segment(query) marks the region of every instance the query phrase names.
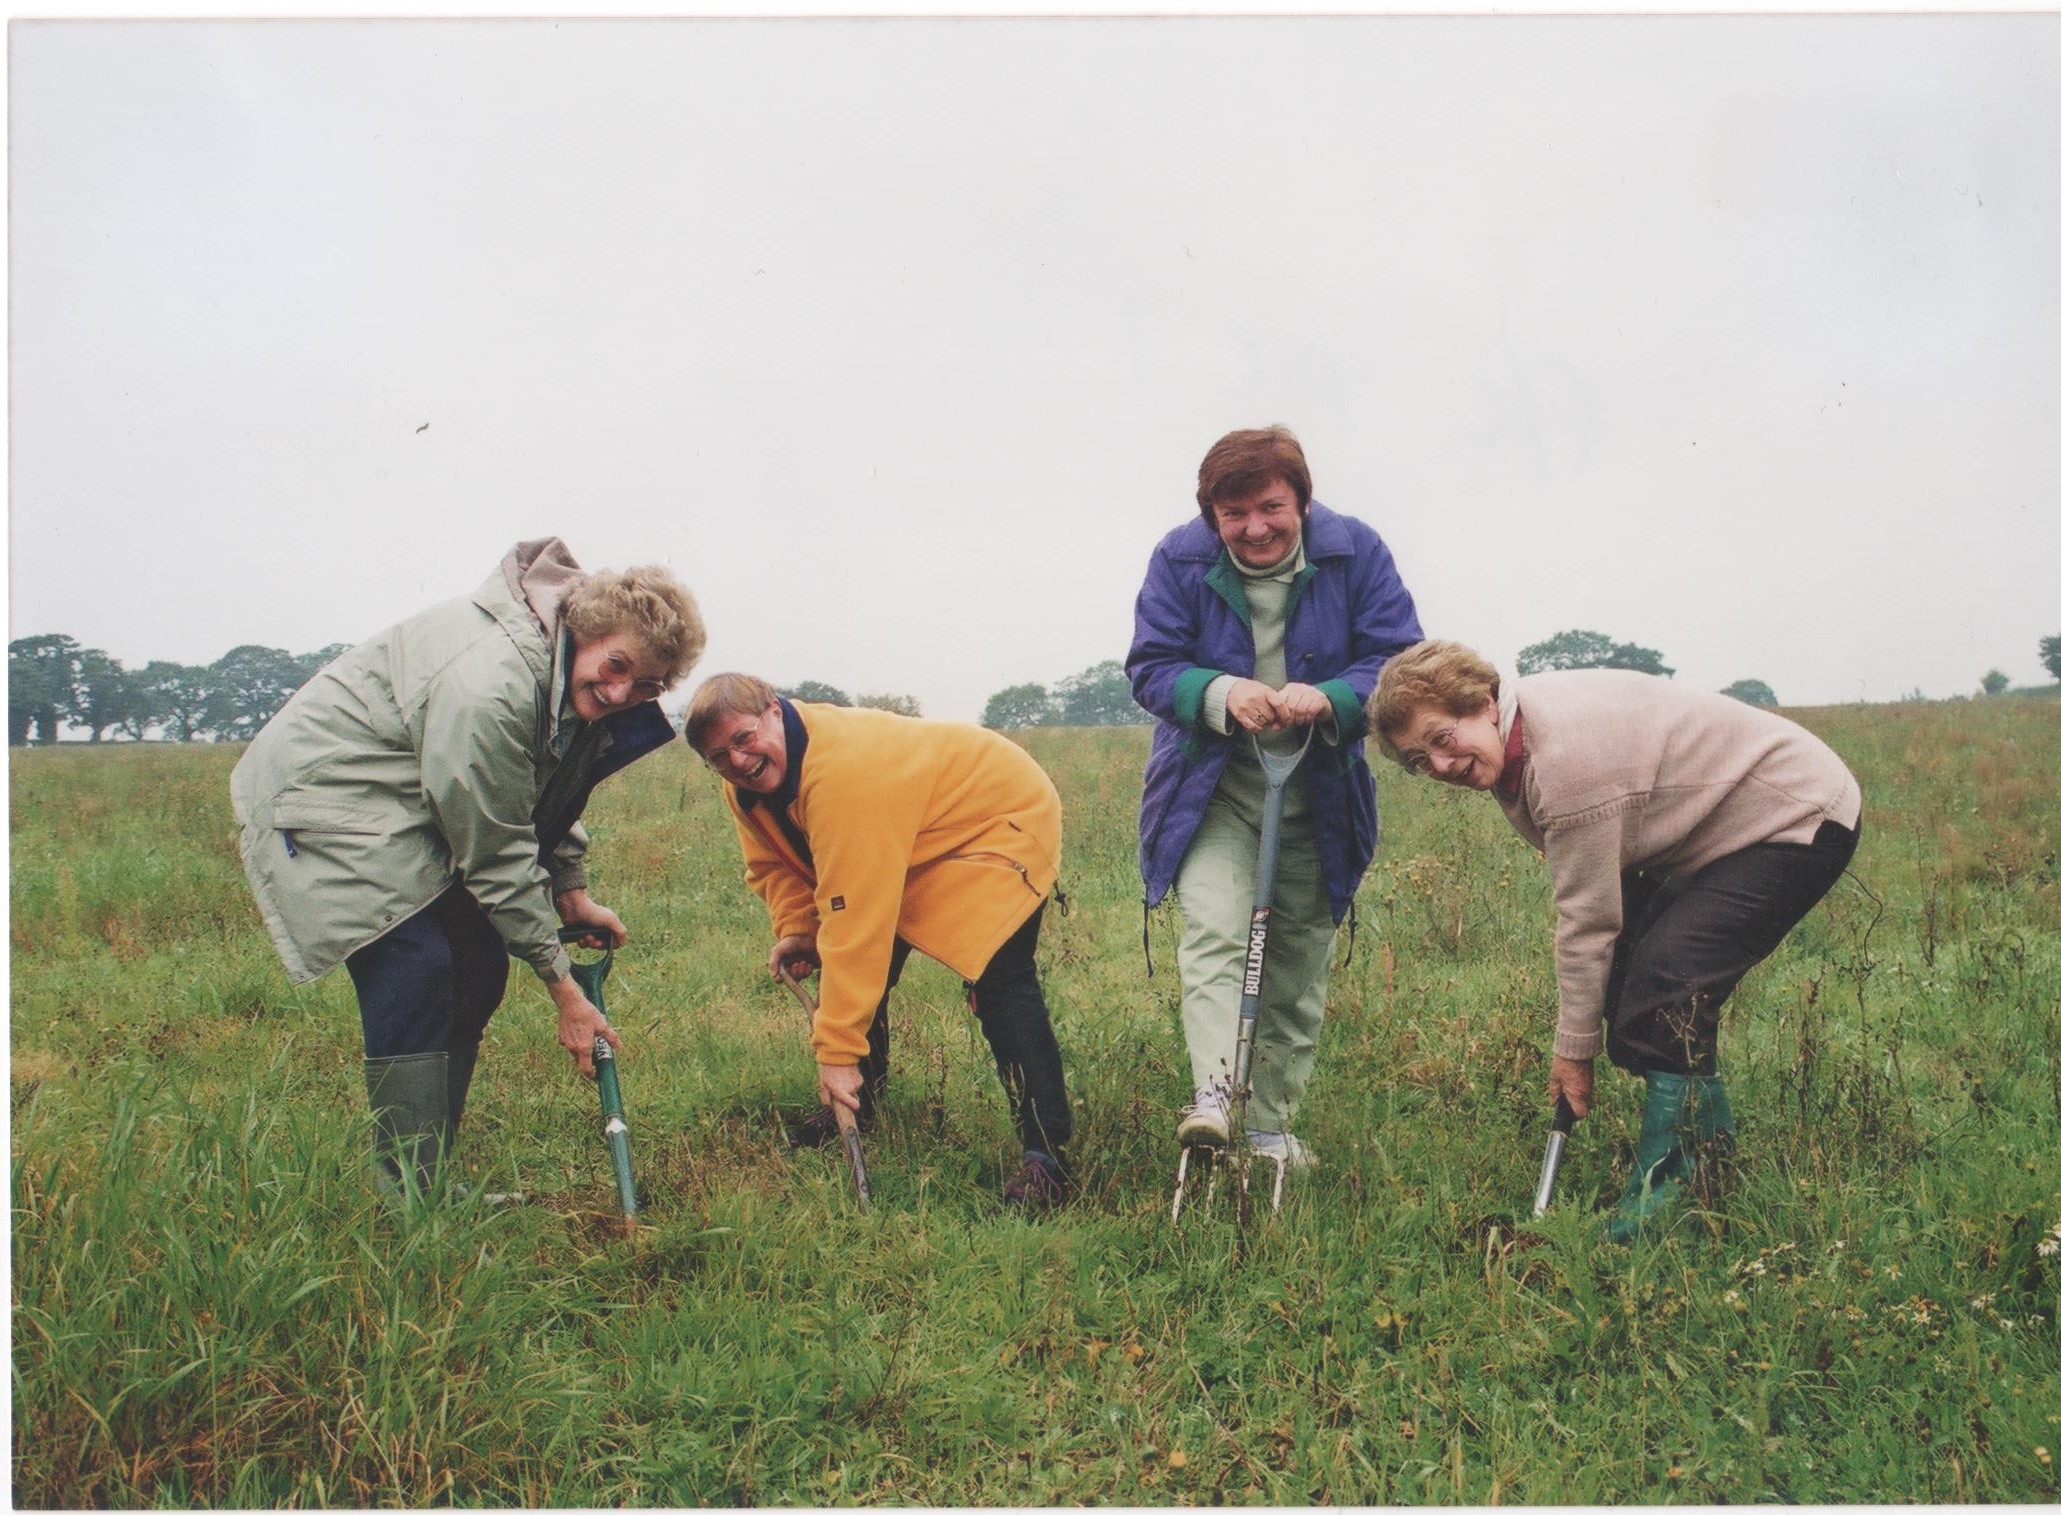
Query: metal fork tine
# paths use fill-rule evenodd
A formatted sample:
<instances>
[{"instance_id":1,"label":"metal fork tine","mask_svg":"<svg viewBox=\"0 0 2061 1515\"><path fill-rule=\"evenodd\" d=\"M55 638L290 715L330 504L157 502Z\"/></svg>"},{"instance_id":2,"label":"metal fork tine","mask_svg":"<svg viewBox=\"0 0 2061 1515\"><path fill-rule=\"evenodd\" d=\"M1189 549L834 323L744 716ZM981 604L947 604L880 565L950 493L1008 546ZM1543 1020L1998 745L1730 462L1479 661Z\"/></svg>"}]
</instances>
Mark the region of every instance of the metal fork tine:
<instances>
[{"instance_id":1,"label":"metal fork tine","mask_svg":"<svg viewBox=\"0 0 2061 1515\"><path fill-rule=\"evenodd\" d=\"M1217 1193L1219 1175L1234 1159L1228 1150L1211 1145L1198 1143L1181 1146L1173 1202L1169 1219L1176 1223L1184 1211L1193 1209L1197 1198L1189 1187L1191 1159L1200 1156L1202 1172L1194 1177L1205 1186L1199 1200L1206 1207L1213 1204Z\"/></svg>"}]
</instances>

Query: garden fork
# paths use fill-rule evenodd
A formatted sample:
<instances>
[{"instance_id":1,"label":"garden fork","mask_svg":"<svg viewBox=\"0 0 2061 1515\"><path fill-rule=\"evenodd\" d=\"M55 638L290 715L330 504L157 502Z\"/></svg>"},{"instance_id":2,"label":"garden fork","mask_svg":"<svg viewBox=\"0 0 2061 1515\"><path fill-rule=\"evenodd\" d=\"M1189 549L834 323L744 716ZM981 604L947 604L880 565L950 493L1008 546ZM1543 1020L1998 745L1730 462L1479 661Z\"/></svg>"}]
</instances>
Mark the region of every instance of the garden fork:
<instances>
[{"instance_id":1,"label":"garden fork","mask_svg":"<svg viewBox=\"0 0 2061 1515\"><path fill-rule=\"evenodd\" d=\"M1287 782L1306 756L1315 733L1314 725L1306 728L1302 743L1291 753L1272 754L1253 733L1251 738L1267 783L1259 842L1254 901L1249 928L1230 1090L1228 1152L1237 1180L1237 1219L1241 1228L1247 1220L1251 1153L1245 1125L1275 883L1281 847L1281 824ZM1177 1223L1183 1207L1190 1160L1194 1144L1182 1146L1170 1218ZM1268 1154L1277 1166L1272 1188L1272 1208L1278 1211L1287 1168L1286 1146L1279 1156Z\"/></svg>"}]
</instances>

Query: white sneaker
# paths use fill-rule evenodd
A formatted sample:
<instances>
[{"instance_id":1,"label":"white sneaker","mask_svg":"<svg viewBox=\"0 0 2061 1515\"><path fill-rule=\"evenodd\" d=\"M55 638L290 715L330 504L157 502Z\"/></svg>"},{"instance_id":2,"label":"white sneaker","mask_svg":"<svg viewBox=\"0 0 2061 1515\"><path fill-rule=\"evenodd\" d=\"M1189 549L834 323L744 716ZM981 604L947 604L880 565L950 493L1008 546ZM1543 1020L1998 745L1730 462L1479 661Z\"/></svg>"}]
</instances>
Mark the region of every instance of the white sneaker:
<instances>
[{"instance_id":1,"label":"white sneaker","mask_svg":"<svg viewBox=\"0 0 2061 1515\"><path fill-rule=\"evenodd\" d=\"M1177 1142L1182 1146L1199 1146L1218 1150L1229 1144L1228 1095L1219 1084L1213 1083L1198 1090L1195 1102L1184 1110L1177 1131Z\"/></svg>"},{"instance_id":2,"label":"white sneaker","mask_svg":"<svg viewBox=\"0 0 2061 1515\"><path fill-rule=\"evenodd\" d=\"M1318 1164L1312 1152L1292 1134L1248 1129L1247 1138L1250 1146L1255 1153L1280 1163L1287 1171L1298 1172L1314 1170Z\"/></svg>"}]
</instances>

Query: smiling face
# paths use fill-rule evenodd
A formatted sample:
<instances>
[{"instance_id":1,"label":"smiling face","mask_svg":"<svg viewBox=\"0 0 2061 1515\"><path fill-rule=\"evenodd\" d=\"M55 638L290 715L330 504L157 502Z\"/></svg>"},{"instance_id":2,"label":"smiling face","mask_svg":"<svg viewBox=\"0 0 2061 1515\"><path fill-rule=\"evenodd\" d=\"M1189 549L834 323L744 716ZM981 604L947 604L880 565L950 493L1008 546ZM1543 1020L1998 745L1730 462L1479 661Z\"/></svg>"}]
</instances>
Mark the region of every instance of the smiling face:
<instances>
[{"instance_id":1,"label":"smiling face","mask_svg":"<svg viewBox=\"0 0 2061 1515\"><path fill-rule=\"evenodd\" d=\"M1473 715L1456 716L1436 706L1421 706L1405 724L1394 742L1405 767L1414 774L1427 774L1453 786L1485 791L1493 787L1502 774L1506 750L1499 728L1499 712L1495 701L1488 701Z\"/></svg>"},{"instance_id":2,"label":"smiling face","mask_svg":"<svg viewBox=\"0 0 2061 1515\"><path fill-rule=\"evenodd\" d=\"M626 633L613 633L575 646L569 680L571 707L581 719L592 723L633 705L658 698L665 690L656 661Z\"/></svg>"},{"instance_id":3,"label":"smiling face","mask_svg":"<svg viewBox=\"0 0 2061 1515\"><path fill-rule=\"evenodd\" d=\"M1252 493L1213 503L1216 531L1232 554L1248 569L1275 569L1292 557L1297 549L1306 513L1293 487L1284 479L1280 478Z\"/></svg>"},{"instance_id":4,"label":"smiling face","mask_svg":"<svg viewBox=\"0 0 2061 1515\"><path fill-rule=\"evenodd\" d=\"M778 789L786 774L787 762L784 726L777 703L754 715L726 712L708 729L701 756L721 777L741 789L768 795Z\"/></svg>"}]
</instances>

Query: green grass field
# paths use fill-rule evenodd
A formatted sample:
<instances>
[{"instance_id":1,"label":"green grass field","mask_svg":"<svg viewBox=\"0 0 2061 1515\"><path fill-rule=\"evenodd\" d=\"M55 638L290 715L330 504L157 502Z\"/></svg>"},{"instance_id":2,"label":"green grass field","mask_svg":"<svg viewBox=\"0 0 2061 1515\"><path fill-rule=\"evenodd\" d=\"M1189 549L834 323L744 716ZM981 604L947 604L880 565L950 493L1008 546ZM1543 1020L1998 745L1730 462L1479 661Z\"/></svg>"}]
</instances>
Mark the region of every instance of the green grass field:
<instances>
[{"instance_id":1,"label":"green grass field","mask_svg":"<svg viewBox=\"0 0 2061 1515\"><path fill-rule=\"evenodd\" d=\"M2061 1497L2061 1254L2040 1255L2061 1219L2061 704L2005 700L1799 712L1861 775L1868 811L1857 869L1733 999L1723 1049L1742 1129L1739 1162L1711 1204L1636 1251L1596 1244L1597 1211L1623 1183L1639 1091L1607 1069L1544 1222L1525 1219L1547 1122L1540 1098L1554 1002L1546 874L1489 801L1381 771L1384 834L1301 1127L1324 1166L1241 1245L1224 1201L1167 1226L1174 1112L1185 1096L1170 909L1158 912L1146 977L1132 839L1143 731L1031 733L1065 800L1067 914L1048 919L1041 961L1079 1111L1080 1201L1060 1217L1026 1224L997 1200L1014 1148L986 1050L948 973L915 960L897 1000L896 1077L869 1151L876 1211L857 1218L835 1156L784 1151L774 1112L812 1099L813 1069L796 1005L764 976L765 916L745 890L712 778L677 745L604 787L591 810L598 895L635 933L608 986L649 1228L620 1237L593 1093L556 1049L547 999L521 974L490 1032L459 1161L469 1176L543 1201L391 1217L370 1193L356 1012L346 975L290 989L245 892L225 790L235 750L134 747L12 753L13 1498L26 1506L2052 1501Z\"/></svg>"}]
</instances>

